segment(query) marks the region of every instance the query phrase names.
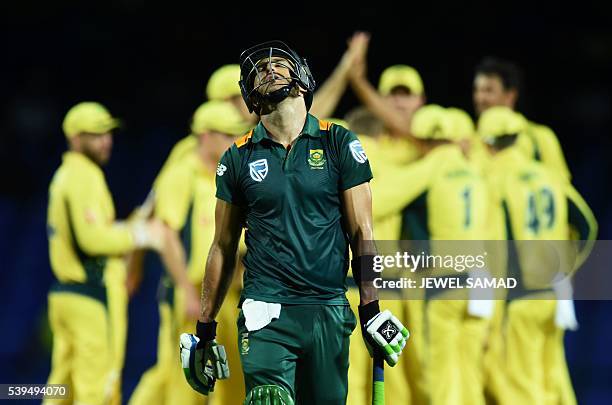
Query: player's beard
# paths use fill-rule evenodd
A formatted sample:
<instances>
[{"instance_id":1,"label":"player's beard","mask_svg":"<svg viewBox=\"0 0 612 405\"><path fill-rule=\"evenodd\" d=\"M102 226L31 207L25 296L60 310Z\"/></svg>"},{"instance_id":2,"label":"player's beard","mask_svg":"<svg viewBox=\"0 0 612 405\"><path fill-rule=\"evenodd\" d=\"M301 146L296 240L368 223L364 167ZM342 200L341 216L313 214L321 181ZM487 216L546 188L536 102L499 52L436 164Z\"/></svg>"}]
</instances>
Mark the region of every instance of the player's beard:
<instances>
[{"instance_id":1,"label":"player's beard","mask_svg":"<svg viewBox=\"0 0 612 405\"><path fill-rule=\"evenodd\" d=\"M102 149L98 150L89 147L84 145L82 149L82 153L92 161L99 166L105 166L110 158L110 151L106 151Z\"/></svg>"},{"instance_id":2,"label":"player's beard","mask_svg":"<svg viewBox=\"0 0 612 405\"><path fill-rule=\"evenodd\" d=\"M277 110L278 109L278 105L288 98L294 98L301 97L301 93L299 85L294 84L287 97L279 102L272 102L265 99L262 100L260 111L260 115L267 115Z\"/></svg>"}]
</instances>

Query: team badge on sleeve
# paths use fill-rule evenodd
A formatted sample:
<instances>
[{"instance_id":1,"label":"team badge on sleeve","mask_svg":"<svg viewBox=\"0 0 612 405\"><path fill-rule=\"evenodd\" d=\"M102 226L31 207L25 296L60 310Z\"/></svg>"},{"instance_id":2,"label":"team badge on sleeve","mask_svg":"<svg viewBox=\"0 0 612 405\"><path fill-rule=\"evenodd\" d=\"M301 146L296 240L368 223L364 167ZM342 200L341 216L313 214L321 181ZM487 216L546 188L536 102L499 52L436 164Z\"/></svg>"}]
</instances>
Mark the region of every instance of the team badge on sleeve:
<instances>
[{"instance_id":1,"label":"team badge on sleeve","mask_svg":"<svg viewBox=\"0 0 612 405\"><path fill-rule=\"evenodd\" d=\"M267 176L268 172L268 164L267 159L260 159L253 162L249 163L250 173L251 178L257 182L261 182Z\"/></svg>"},{"instance_id":2,"label":"team badge on sleeve","mask_svg":"<svg viewBox=\"0 0 612 405\"><path fill-rule=\"evenodd\" d=\"M355 161L356 161L361 164L366 162L367 160L367 156L359 140L355 140L351 142L350 142L348 146Z\"/></svg>"}]
</instances>

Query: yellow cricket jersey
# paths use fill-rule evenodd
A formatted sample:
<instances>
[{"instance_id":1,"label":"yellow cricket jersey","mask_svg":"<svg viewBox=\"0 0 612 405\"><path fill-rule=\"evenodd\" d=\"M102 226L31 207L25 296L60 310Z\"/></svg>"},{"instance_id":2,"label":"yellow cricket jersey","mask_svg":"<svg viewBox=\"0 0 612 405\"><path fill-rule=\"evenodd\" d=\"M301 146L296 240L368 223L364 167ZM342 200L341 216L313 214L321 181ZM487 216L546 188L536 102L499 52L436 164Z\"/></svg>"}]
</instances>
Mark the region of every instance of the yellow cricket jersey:
<instances>
[{"instance_id":1,"label":"yellow cricket jersey","mask_svg":"<svg viewBox=\"0 0 612 405\"><path fill-rule=\"evenodd\" d=\"M541 162L552 170L563 179L571 180L571 176L560 144L556 135L549 127L535 123L530 121L524 134L525 140L519 142L520 147L528 157Z\"/></svg>"},{"instance_id":2,"label":"yellow cricket jersey","mask_svg":"<svg viewBox=\"0 0 612 405\"><path fill-rule=\"evenodd\" d=\"M364 135L359 135L359 138L368 156L370 163L379 164L390 164L399 165L411 163L419 158L420 154L419 150L412 141L401 138L397 138L384 134L375 137Z\"/></svg>"},{"instance_id":3,"label":"yellow cricket jersey","mask_svg":"<svg viewBox=\"0 0 612 405\"><path fill-rule=\"evenodd\" d=\"M482 231L486 218L486 188L477 171L464 156L458 146L451 144L438 146L417 162L403 167L392 175L383 178L372 186L374 195L384 204L373 204L374 216L382 216L406 209L404 215L405 234L409 239L428 240L466 240L483 238Z\"/></svg>"},{"instance_id":4,"label":"yellow cricket jersey","mask_svg":"<svg viewBox=\"0 0 612 405\"><path fill-rule=\"evenodd\" d=\"M383 217L400 212L401 240L478 241L486 239L487 201L486 184L476 168L467 160L458 145L448 144L436 147L417 162L402 167L384 177L378 177L377 182L372 185L373 194L377 199L373 204L373 217ZM482 254L482 244L472 242L468 244L439 242L431 242L427 244L427 254L444 256L451 255ZM441 276L453 274L455 270L438 268L431 274Z\"/></svg>"},{"instance_id":5,"label":"yellow cricket jersey","mask_svg":"<svg viewBox=\"0 0 612 405\"><path fill-rule=\"evenodd\" d=\"M569 239L573 240L582 241L577 245L578 250L575 263L576 268L579 268L584 262L591 252L598 234L598 223L592 211L586 202L576 189L568 182L565 185L565 190L568 201L568 218L570 230L570 234Z\"/></svg>"},{"instance_id":6,"label":"yellow cricket jersey","mask_svg":"<svg viewBox=\"0 0 612 405\"><path fill-rule=\"evenodd\" d=\"M490 188L505 211L508 223L505 231L507 239L526 240L566 240L569 233L567 219L568 212L565 197L564 187L559 178L541 164L521 154L517 148L511 147L498 153L489 166L490 172L489 176Z\"/></svg>"},{"instance_id":7,"label":"yellow cricket jersey","mask_svg":"<svg viewBox=\"0 0 612 405\"><path fill-rule=\"evenodd\" d=\"M372 172L374 177L371 181L373 206L373 223L376 240L396 240L400 237L401 223L401 207L394 211L392 207L397 206L378 194L380 189L386 187L396 188L398 184L384 179L390 179L407 164L418 158L418 151L412 143L406 140L394 138L384 135L373 137L360 134L359 138L368 156ZM392 206L387 208L388 204Z\"/></svg>"},{"instance_id":8,"label":"yellow cricket jersey","mask_svg":"<svg viewBox=\"0 0 612 405\"><path fill-rule=\"evenodd\" d=\"M162 175L168 168L172 167L174 163L180 162L182 159L187 158L195 153L198 143L197 137L191 134L178 141L173 147L165 162L160 171L154 183L154 188L156 188L158 181Z\"/></svg>"},{"instance_id":9,"label":"yellow cricket jersey","mask_svg":"<svg viewBox=\"0 0 612 405\"><path fill-rule=\"evenodd\" d=\"M489 223L492 230L491 239L502 239L525 241L563 241L570 239L570 225L574 224L579 231L581 240L593 240L596 236L597 224L591 211L577 191L560 175L544 164L528 158L518 146L508 148L500 152L491 160L487 170L487 179L491 193L491 215ZM545 258L542 244L523 244L515 246L523 253L517 253L520 257L520 268L524 278L533 276L526 269L536 266L542 268ZM581 245L576 264L588 254L590 244ZM519 259L512 257L512 246L508 254L509 266L508 273L513 272L512 262Z\"/></svg>"},{"instance_id":10,"label":"yellow cricket jersey","mask_svg":"<svg viewBox=\"0 0 612 405\"><path fill-rule=\"evenodd\" d=\"M490 156L486 145L478 138L474 137L467 140L469 142L468 159L479 171L483 175L484 171L490 159Z\"/></svg>"},{"instance_id":11,"label":"yellow cricket jersey","mask_svg":"<svg viewBox=\"0 0 612 405\"><path fill-rule=\"evenodd\" d=\"M47 224L51 267L59 282L65 284L85 284L101 286L107 257L125 254L135 247L131 232L124 226L115 222L115 212L113 202L102 171L98 166L84 155L76 152L66 152L63 157L63 162L55 173L50 186Z\"/></svg>"},{"instance_id":12,"label":"yellow cricket jersey","mask_svg":"<svg viewBox=\"0 0 612 405\"><path fill-rule=\"evenodd\" d=\"M155 216L179 233L188 258L188 278L195 284L200 283L204 274L206 258L214 236L214 216L216 201L215 173L204 167L199 158L195 153L173 164L160 174L156 186L156 193Z\"/></svg>"}]
</instances>

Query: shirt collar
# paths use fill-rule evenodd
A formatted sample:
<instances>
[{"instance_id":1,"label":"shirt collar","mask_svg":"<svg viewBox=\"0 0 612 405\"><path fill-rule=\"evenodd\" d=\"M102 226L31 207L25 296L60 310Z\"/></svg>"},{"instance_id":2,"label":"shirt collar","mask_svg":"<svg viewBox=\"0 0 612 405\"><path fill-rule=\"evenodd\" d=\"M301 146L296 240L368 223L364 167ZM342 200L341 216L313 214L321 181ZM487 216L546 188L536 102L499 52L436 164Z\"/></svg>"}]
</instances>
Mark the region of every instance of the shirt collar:
<instances>
[{"instance_id":1,"label":"shirt collar","mask_svg":"<svg viewBox=\"0 0 612 405\"><path fill-rule=\"evenodd\" d=\"M307 135L313 137L320 137L321 135L320 131L319 120L311 114L307 114L306 120L303 128L300 135ZM267 131L262 122L260 121L258 125L254 128L253 135L251 139L251 143L257 143L264 139L270 139L268 135Z\"/></svg>"},{"instance_id":2,"label":"shirt collar","mask_svg":"<svg viewBox=\"0 0 612 405\"><path fill-rule=\"evenodd\" d=\"M69 150L63 154L63 161L68 162L74 162L77 164L85 166L94 168L97 170L101 170L98 164L97 164L85 155L81 153Z\"/></svg>"},{"instance_id":3,"label":"shirt collar","mask_svg":"<svg viewBox=\"0 0 612 405\"><path fill-rule=\"evenodd\" d=\"M504 170L509 167L518 167L523 166L528 159L523 155L523 152L518 149L517 145L513 145L503 150L498 152L496 155L492 157L491 161L494 167Z\"/></svg>"}]
</instances>

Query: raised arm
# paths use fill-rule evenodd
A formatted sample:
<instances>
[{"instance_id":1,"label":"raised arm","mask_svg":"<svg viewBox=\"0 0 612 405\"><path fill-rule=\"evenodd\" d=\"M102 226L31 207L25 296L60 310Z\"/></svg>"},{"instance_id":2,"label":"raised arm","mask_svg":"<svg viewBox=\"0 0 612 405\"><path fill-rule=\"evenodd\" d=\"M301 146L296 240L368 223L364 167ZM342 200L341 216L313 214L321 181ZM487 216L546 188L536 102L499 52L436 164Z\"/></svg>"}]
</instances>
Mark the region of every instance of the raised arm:
<instances>
[{"instance_id":1,"label":"raised arm","mask_svg":"<svg viewBox=\"0 0 612 405\"><path fill-rule=\"evenodd\" d=\"M318 89L315 93L312 106L310 112L317 117L325 118L332 117L339 101L346 89L348 84L348 75L356 56L356 46L351 46L353 42L351 38L348 48L343 55L340 61L332 73L322 85Z\"/></svg>"},{"instance_id":2,"label":"raised arm","mask_svg":"<svg viewBox=\"0 0 612 405\"><path fill-rule=\"evenodd\" d=\"M367 79L367 52L370 38L368 33L357 33L353 40L358 44L354 45L358 48L358 54L350 72L350 83L358 98L373 114L377 116L392 133L408 134L410 122L400 113L391 109L384 100L383 98Z\"/></svg>"},{"instance_id":3,"label":"raised arm","mask_svg":"<svg viewBox=\"0 0 612 405\"><path fill-rule=\"evenodd\" d=\"M384 125L388 130L390 135L406 137L412 141L419 145L418 139L411 136L410 131L411 118L408 116L392 108L391 109L384 99L367 79L367 63L366 59L369 40L369 35L365 33L358 33L353 38L357 54L349 74L350 83L354 92L358 98L376 117L382 121Z\"/></svg>"}]
</instances>

